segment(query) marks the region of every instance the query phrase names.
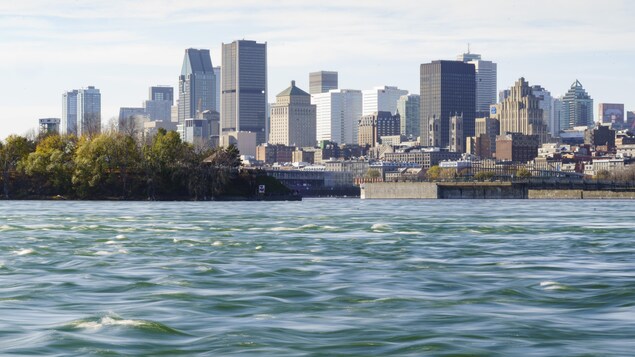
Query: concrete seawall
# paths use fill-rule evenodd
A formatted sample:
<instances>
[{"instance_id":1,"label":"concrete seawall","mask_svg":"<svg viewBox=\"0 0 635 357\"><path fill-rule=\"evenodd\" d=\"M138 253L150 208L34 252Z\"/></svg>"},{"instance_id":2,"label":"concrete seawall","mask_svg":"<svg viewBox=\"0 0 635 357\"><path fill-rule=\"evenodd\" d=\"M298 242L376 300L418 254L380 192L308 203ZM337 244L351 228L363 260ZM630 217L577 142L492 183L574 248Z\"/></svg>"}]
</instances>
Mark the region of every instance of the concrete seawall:
<instances>
[{"instance_id":1,"label":"concrete seawall","mask_svg":"<svg viewBox=\"0 0 635 357\"><path fill-rule=\"evenodd\" d=\"M534 190L530 189L528 192L528 198L531 199L635 199L635 191L622 191L600 190L581 190L577 189L565 190Z\"/></svg>"},{"instance_id":2,"label":"concrete seawall","mask_svg":"<svg viewBox=\"0 0 635 357\"><path fill-rule=\"evenodd\" d=\"M365 199L635 199L635 191L617 190L592 190L570 189L529 189L527 185L522 183L498 182L383 182L379 183L364 183L361 187L360 198Z\"/></svg>"},{"instance_id":3,"label":"concrete seawall","mask_svg":"<svg viewBox=\"0 0 635 357\"><path fill-rule=\"evenodd\" d=\"M438 188L436 183L432 182L384 182L382 183L365 183L360 186L361 190L360 194L360 198L365 199L438 199Z\"/></svg>"}]
</instances>

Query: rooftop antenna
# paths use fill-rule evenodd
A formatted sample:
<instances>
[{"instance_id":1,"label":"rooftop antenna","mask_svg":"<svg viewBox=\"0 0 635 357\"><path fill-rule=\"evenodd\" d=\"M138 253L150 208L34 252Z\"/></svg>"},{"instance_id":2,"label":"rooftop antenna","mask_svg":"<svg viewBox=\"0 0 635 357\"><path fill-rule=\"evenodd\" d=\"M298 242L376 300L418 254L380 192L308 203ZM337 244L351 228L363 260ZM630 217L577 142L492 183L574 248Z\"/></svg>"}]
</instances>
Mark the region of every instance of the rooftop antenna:
<instances>
[{"instance_id":1,"label":"rooftop antenna","mask_svg":"<svg viewBox=\"0 0 635 357\"><path fill-rule=\"evenodd\" d=\"M470 54L470 43L468 43L467 46L468 46L468 50L467 53Z\"/></svg>"}]
</instances>

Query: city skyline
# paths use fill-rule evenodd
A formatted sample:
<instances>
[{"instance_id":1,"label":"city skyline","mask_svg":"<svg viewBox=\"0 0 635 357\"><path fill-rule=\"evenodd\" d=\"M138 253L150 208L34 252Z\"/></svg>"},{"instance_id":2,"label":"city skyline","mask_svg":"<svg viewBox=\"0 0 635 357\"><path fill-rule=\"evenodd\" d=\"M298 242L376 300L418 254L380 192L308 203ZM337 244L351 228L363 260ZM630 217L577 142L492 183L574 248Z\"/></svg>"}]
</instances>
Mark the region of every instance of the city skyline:
<instances>
[{"instance_id":1,"label":"city skyline","mask_svg":"<svg viewBox=\"0 0 635 357\"><path fill-rule=\"evenodd\" d=\"M219 2L207 6L204 2L177 3L141 1L129 4L122 1L77 5L71 1L24 1L17 4L0 4L0 68L4 81L0 91L0 138L37 128L37 118L61 117L60 94L75 88L94 86L101 89L103 123L116 116L120 107L135 107L144 99L148 87L159 84L177 87L183 52L188 47L210 49L213 64L221 64L221 44L244 38L268 43L268 102L274 102L272 96L287 87L290 80L296 79L300 88L308 88L308 73L325 69L339 72L339 88L364 90L383 85L396 86L415 94L419 92L419 65L440 59L449 60L466 51L469 42L472 51L498 64L498 90L510 88L520 76L548 90L555 97L565 94L572 82L579 79L595 103L625 103L625 110L635 110L635 102L628 93L635 84L635 70L628 61L635 50L627 48L635 30L628 26L629 15L635 10L635 5L625 1L606 1L600 7L591 1L578 1L573 8L568 1L539 1L523 4L494 1L483 4L466 4L457 0L444 3L399 1L388 4L371 0L361 5L351 1L326 2L310 6L289 1L276 2L275 6L249 1ZM604 24L600 19L611 19L610 26Z\"/></svg>"}]
</instances>

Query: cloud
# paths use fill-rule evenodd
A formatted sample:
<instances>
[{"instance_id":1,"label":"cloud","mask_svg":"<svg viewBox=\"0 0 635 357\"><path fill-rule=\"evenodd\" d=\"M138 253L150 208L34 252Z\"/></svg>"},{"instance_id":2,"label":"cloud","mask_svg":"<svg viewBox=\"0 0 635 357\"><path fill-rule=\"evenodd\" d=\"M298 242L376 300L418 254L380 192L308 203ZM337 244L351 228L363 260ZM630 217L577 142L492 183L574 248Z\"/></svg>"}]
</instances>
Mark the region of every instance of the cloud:
<instances>
[{"instance_id":1,"label":"cloud","mask_svg":"<svg viewBox=\"0 0 635 357\"><path fill-rule=\"evenodd\" d=\"M291 78L301 79L311 70L328 69L340 71L341 83L354 88L386 84L394 84L418 93L418 64L438 59L452 59L471 43L473 51L499 63L499 82L503 88L522 75L530 75L543 84L562 91L578 76L588 75L599 79L589 85L603 86L601 79L623 77L622 84L605 85L606 96L616 96L620 87L626 94L635 77L628 59L633 58L635 50L630 47L635 31L631 25L635 2L614 0L596 1L578 0L573 7L570 0L536 0L529 2L490 0L486 2L416 0L323 0L318 3L293 0L264 1L260 0L192 0L186 1L144 0L130 1L23 0L0 2L0 69L19 80L26 88L39 88L38 95L53 98L52 103L58 103L60 91L91 82L102 89L112 111L116 106L139 102L146 93L134 94L144 84L176 82L184 47L211 48L214 65L220 64L220 45L243 37L268 43L268 54L270 94L283 89ZM11 85L3 84L0 89L0 100L11 102L27 101ZM15 110L27 122L44 110L37 112ZM119 87L126 77L136 88ZM6 124L0 123L0 135Z\"/></svg>"}]
</instances>

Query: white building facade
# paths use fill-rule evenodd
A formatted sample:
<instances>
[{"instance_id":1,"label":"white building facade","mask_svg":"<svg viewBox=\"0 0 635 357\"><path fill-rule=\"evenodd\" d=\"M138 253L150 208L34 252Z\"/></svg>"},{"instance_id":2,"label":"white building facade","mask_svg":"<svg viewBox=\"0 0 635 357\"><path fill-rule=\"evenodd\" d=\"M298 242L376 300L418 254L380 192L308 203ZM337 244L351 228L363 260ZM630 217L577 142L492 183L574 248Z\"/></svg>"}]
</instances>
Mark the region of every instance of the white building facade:
<instances>
[{"instance_id":1,"label":"white building facade","mask_svg":"<svg viewBox=\"0 0 635 357\"><path fill-rule=\"evenodd\" d=\"M393 115L397 113L397 103L400 97L408 94L408 90L403 90L393 86L385 86L381 87L376 87L372 89L362 91L363 99L362 115L371 115L374 113L382 111L389 112Z\"/></svg>"},{"instance_id":2,"label":"white building facade","mask_svg":"<svg viewBox=\"0 0 635 357\"><path fill-rule=\"evenodd\" d=\"M472 64L475 66L476 83L476 112L488 112L491 105L496 104L497 90L497 64L491 61L483 61L480 54L468 53L457 56L457 60Z\"/></svg>"},{"instance_id":3,"label":"white building facade","mask_svg":"<svg viewBox=\"0 0 635 357\"><path fill-rule=\"evenodd\" d=\"M335 142L339 144L356 144L358 135L357 124L362 115L362 91L358 90L342 89L338 89L323 93L316 94L312 96L312 102L316 107L316 138L317 142L325 140Z\"/></svg>"}]
</instances>

